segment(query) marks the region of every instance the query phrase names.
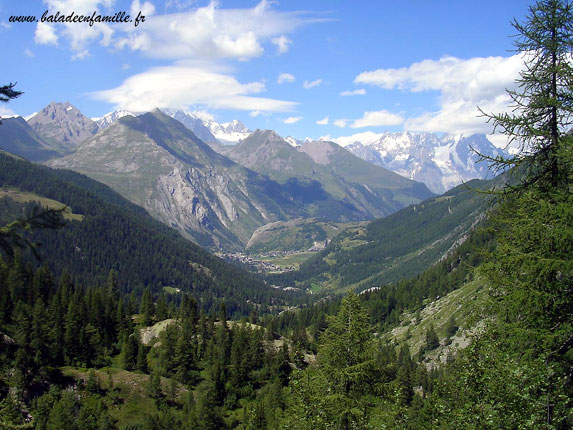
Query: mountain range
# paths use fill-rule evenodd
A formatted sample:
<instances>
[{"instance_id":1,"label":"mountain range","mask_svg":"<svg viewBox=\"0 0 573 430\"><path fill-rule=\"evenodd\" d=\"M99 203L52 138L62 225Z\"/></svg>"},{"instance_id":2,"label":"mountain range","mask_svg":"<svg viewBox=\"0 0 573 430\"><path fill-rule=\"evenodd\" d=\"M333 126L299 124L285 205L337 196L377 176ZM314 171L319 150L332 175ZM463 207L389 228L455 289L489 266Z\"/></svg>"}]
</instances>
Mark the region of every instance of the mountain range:
<instances>
[{"instance_id":1,"label":"mountain range","mask_svg":"<svg viewBox=\"0 0 573 430\"><path fill-rule=\"evenodd\" d=\"M314 217L337 221L356 221L386 215L410 203L419 201L431 195L424 185L406 179L359 159L341 148L354 162L366 165L377 175L364 184L356 182L359 178L338 176L303 152L298 151L271 131L257 131L232 149L237 155L242 149L250 152L253 145L262 148L253 165L268 166L269 160L264 156L269 152L287 150L287 155L274 154L275 163L289 164L290 157L296 156L298 161L289 165L296 166L298 170L280 175L281 166L277 167L274 174L269 171L253 171L249 163L240 164L216 152L180 122L158 110L135 117L130 115L122 117L87 140L73 153L64 157L51 160L49 165L78 171L109 185L125 197L147 209L151 214L168 225L175 226L185 235L210 248L236 251L245 247L255 229L267 223L299 217Z\"/></svg>"},{"instance_id":2,"label":"mountain range","mask_svg":"<svg viewBox=\"0 0 573 430\"><path fill-rule=\"evenodd\" d=\"M406 206L430 197L432 191L441 192L460 182L487 175L485 166L477 167L474 162L478 157L469 147L474 147L478 152L494 156L500 153L483 135L457 136L426 133L386 133L373 138L351 141L338 139L345 148L326 140L299 140L292 137L283 138L271 130L250 130L238 120L220 124L198 113L179 110L155 111L143 114L117 110L100 118L89 119L69 103L52 103L27 121L12 117L0 130L2 148L36 161L49 160L51 166L69 168L86 174L109 185L125 197L147 209L152 215L168 225L176 227L187 237L212 249L231 251L243 250L255 230L269 223L307 217L339 222L360 221L386 216Z\"/></svg>"},{"instance_id":3,"label":"mountain range","mask_svg":"<svg viewBox=\"0 0 573 430\"><path fill-rule=\"evenodd\" d=\"M439 135L434 133L421 132L417 133L409 132L392 133L388 132L380 135L366 133L353 137L333 139L354 154L365 160L393 171L405 177L422 182L427 185L429 189L436 193L442 193L462 183L474 179L484 179L490 177L487 162L481 162L481 154L489 157L508 156L507 152L494 146L484 134L474 134L469 136L448 134Z\"/></svg>"}]
</instances>

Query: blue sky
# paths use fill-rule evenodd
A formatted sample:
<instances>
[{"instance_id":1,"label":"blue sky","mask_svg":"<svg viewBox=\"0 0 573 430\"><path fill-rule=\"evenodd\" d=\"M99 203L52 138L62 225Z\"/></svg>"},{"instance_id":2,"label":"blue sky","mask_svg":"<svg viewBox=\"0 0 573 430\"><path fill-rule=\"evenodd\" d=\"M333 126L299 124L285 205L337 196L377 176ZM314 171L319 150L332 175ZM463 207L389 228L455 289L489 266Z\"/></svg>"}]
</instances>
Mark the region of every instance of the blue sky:
<instances>
[{"instance_id":1,"label":"blue sky","mask_svg":"<svg viewBox=\"0 0 573 430\"><path fill-rule=\"evenodd\" d=\"M142 112L157 107L186 108L221 122L239 119L252 129L269 128L300 138L326 136L335 137L403 130L470 133L490 131L475 106L496 112L507 110L508 102L504 89L512 86L523 61L512 50L512 19L524 20L530 3L524 0L482 1L445 0L400 2L389 0L367 1L276 1L109 0L0 0L0 31L4 57L0 83L18 82L17 88L25 92L20 98L0 107L0 114L28 115L52 101L68 101L92 118L119 108ZM83 14L97 12L108 16L124 10L133 15L141 11L147 18L136 27L131 23L87 24L9 23L10 15L35 15L39 19L47 9L51 15L57 12Z\"/></svg>"}]
</instances>

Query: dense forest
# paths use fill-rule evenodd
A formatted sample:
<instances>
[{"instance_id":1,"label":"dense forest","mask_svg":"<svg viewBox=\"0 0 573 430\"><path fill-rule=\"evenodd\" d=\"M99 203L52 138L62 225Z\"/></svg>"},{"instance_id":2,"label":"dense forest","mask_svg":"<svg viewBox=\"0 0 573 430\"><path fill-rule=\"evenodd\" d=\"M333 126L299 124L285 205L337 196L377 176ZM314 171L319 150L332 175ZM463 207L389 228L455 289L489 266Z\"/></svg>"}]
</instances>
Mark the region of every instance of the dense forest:
<instances>
[{"instance_id":1,"label":"dense forest","mask_svg":"<svg viewBox=\"0 0 573 430\"><path fill-rule=\"evenodd\" d=\"M302 297L271 290L254 276L204 253L152 220L107 189L67 171L60 178L49 170L4 155L0 156L2 185L16 187L65 203L84 219L61 224L60 210L0 201L6 224L0 231L0 427L7 429L89 430L120 429L407 429L573 429L573 176L572 91L573 4L560 0L543 0L532 6L526 23L513 23L517 31L516 49L527 54L528 64L511 96L517 107L512 114L488 115L490 122L523 145L518 156L490 160L499 170L509 169L515 180L502 190L487 192L495 200L486 222L439 262L411 278L380 283L369 291L324 299L275 314L272 301L279 296L281 305L300 304ZM437 301L477 281L486 299L471 304L478 317L467 343L444 361L432 360L432 352L447 343L462 327L452 318L442 330L428 324L418 351L389 337L404 313L428 308ZM85 253L85 266L75 264L73 254L55 262L48 255L81 238L102 248ZM109 265L106 254L111 252L117 265ZM254 298L268 307L251 305ZM44 260L34 259L34 248Z\"/></svg>"},{"instance_id":2,"label":"dense forest","mask_svg":"<svg viewBox=\"0 0 573 430\"><path fill-rule=\"evenodd\" d=\"M265 307L282 305L295 294L272 290L259 279L240 267L233 267L180 236L178 232L153 219L141 208L129 202L104 185L74 172L38 166L5 154L0 154L0 186L29 192L55 200L72 208L74 214L83 215L82 221L69 221L64 229L42 229L35 231L30 240L43 244L38 250L40 257L58 277L65 271L78 283L87 286L103 282L112 268L117 271L121 293L126 294L135 291L140 295L147 286L157 295L165 287L176 287L183 291L192 292L205 309L217 309L223 298L230 314L248 315L254 306L247 304L247 299L254 303ZM3 211L4 222L9 222L8 217L17 210ZM4 207L15 206L4 199Z\"/></svg>"}]
</instances>

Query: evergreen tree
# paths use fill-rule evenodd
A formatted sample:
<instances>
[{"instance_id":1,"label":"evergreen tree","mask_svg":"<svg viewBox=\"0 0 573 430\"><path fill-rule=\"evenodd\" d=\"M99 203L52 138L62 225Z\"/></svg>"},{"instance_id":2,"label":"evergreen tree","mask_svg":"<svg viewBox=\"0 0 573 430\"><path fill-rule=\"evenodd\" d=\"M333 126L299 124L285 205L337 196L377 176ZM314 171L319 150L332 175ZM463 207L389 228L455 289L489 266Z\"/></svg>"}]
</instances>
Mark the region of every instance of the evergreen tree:
<instances>
[{"instance_id":1,"label":"evergreen tree","mask_svg":"<svg viewBox=\"0 0 573 430\"><path fill-rule=\"evenodd\" d=\"M425 335L425 341L423 345L420 350L420 355L423 355L425 352L435 350L440 344L439 339L434 327L431 323L426 330Z\"/></svg>"},{"instance_id":2,"label":"evergreen tree","mask_svg":"<svg viewBox=\"0 0 573 430\"><path fill-rule=\"evenodd\" d=\"M521 152L508 159L501 157L491 159L494 168L503 169L513 166L525 166L526 172L521 188L526 188L532 185L551 186L565 185L570 182L570 161L562 158L562 149L571 144L565 136L573 123L573 65L570 60L573 43L573 4L568 0L542 0L531 6L528 19L522 24L514 20L513 25L518 34L515 43L516 51L523 54L525 67L520 73L520 77L517 81L520 89L508 92L513 102L513 113L486 115L496 128L507 135L509 139L519 144Z\"/></svg>"},{"instance_id":3,"label":"evergreen tree","mask_svg":"<svg viewBox=\"0 0 573 430\"><path fill-rule=\"evenodd\" d=\"M23 93L14 89L16 83L11 83L6 85L0 86L0 102L7 102L12 99L14 99L18 97ZM0 118L0 124L2 123Z\"/></svg>"},{"instance_id":4,"label":"evergreen tree","mask_svg":"<svg viewBox=\"0 0 573 430\"><path fill-rule=\"evenodd\" d=\"M144 291L141 301L140 312L143 316L142 322L144 326L149 326L152 324L155 311L154 306L153 299L151 291L148 286Z\"/></svg>"},{"instance_id":5,"label":"evergreen tree","mask_svg":"<svg viewBox=\"0 0 573 430\"><path fill-rule=\"evenodd\" d=\"M521 144L522 152L510 159L495 159L496 166L518 166L515 172L523 178L517 193L505 193L496 210L491 225L498 243L482 270L491 289L491 317L485 332L453 363L451 379L439 387L440 395L447 400L435 410L443 410L442 422L454 427L463 427L470 419L485 422L489 428L571 428L573 424L573 385L570 377L573 364L573 196L571 189L573 174L573 137L570 132L573 119L573 68L571 61L573 46L573 4L566 0L542 0L533 5L524 24L513 22L519 34L515 47L524 54L526 66L518 81L519 90L510 93L515 105L514 113L491 116L492 123Z\"/></svg>"}]
</instances>

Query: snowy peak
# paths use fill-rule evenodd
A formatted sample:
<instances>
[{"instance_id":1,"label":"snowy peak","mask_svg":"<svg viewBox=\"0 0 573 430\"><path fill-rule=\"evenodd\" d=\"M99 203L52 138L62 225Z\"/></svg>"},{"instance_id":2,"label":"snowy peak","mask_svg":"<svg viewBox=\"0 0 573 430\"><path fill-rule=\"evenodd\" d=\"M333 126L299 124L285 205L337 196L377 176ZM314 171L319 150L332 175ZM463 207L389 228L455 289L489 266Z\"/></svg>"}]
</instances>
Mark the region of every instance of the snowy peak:
<instances>
[{"instance_id":1,"label":"snowy peak","mask_svg":"<svg viewBox=\"0 0 573 430\"><path fill-rule=\"evenodd\" d=\"M194 112L179 110L163 109L163 112L182 123L194 133L198 137L206 143L211 143L218 142L226 145L235 144L248 136L252 133L241 121L235 120L224 123L220 123Z\"/></svg>"},{"instance_id":2,"label":"snowy peak","mask_svg":"<svg viewBox=\"0 0 573 430\"><path fill-rule=\"evenodd\" d=\"M223 123L222 122L221 127L225 132L230 133L250 133L250 131L241 121L237 120L233 120L227 123Z\"/></svg>"},{"instance_id":3,"label":"snowy peak","mask_svg":"<svg viewBox=\"0 0 573 430\"><path fill-rule=\"evenodd\" d=\"M119 119L126 116L137 116L137 114L129 111L121 110L110 112L102 117L98 118L91 118L98 126L100 130L106 128Z\"/></svg>"},{"instance_id":4,"label":"snowy peak","mask_svg":"<svg viewBox=\"0 0 573 430\"><path fill-rule=\"evenodd\" d=\"M220 124L215 121L212 120L205 122L205 126L209 128L210 132L223 144L235 144L249 136L252 132L239 120L234 120L230 122Z\"/></svg>"},{"instance_id":5,"label":"snowy peak","mask_svg":"<svg viewBox=\"0 0 573 430\"><path fill-rule=\"evenodd\" d=\"M480 162L480 157L477 153L489 156L506 155L504 151L497 148L482 134L475 134L467 137L462 134L446 134L439 136L433 133L426 133L403 132L395 133L388 132L380 134L362 134L334 139L338 143L361 158L391 170L407 178L423 182L434 192L441 193L465 181L476 178L487 178L489 170L486 162Z\"/></svg>"},{"instance_id":6,"label":"snowy peak","mask_svg":"<svg viewBox=\"0 0 573 430\"><path fill-rule=\"evenodd\" d=\"M189 111L178 110L162 109L163 112L184 125L196 135L201 140L206 143L210 143L217 142L217 138L212 134L210 130L205 124L204 120L202 119L194 113Z\"/></svg>"}]
</instances>

